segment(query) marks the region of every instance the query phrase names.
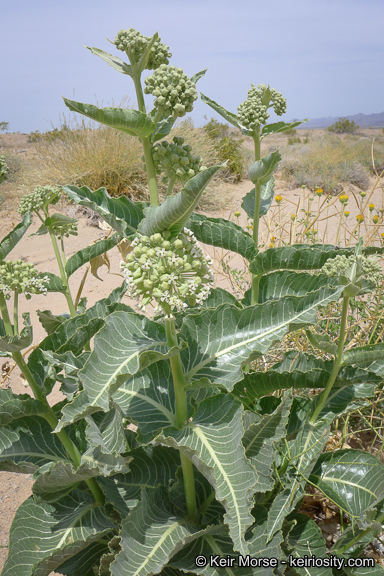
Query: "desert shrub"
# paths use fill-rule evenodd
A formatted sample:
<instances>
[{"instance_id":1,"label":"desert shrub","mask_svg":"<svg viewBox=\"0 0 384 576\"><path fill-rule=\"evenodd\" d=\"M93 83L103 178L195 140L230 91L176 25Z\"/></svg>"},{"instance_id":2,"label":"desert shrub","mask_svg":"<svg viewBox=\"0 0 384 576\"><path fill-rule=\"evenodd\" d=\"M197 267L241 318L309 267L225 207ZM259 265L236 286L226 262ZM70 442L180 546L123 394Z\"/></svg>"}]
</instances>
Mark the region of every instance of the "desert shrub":
<instances>
[{"instance_id":1,"label":"desert shrub","mask_svg":"<svg viewBox=\"0 0 384 576\"><path fill-rule=\"evenodd\" d=\"M0 121L0 131L8 131L9 126L9 122L2 121L1 123Z\"/></svg>"},{"instance_id":2,"label":"desert shrub","mask_svg":"<svg viewBox=\"0 0 384 576\"><path fill-rule=\"evenodd\" d=\"M283 160L280 166L282 178L294 187L305 186L313 190L318 184L326 193L334 193L340 191L342 183L351 183L365 191L369 185L369 171L373 170L372 165L371 140L358 140L354 138L342 140L335 136L330 135L316 139L311 139L304 148L296 143L287 147L283 152ZM377 159L376 169L380 171L381 161L381 153L374 155ZM381 151L380 142L376 150Z\"/></svg>"},{"instance_id":3,"label":"desert shrub","mask_svg":"<svg viewBox=\"0 0 384 576\"><path fill-rule=\"evenodd\" d=\"M220 162L228 161L227 167L230 178L234 181L240 181L243 177L245 168L244 157L242 150L242 140L235 139L231 134L229 130L229 126L212 118L204 127L204 130L212 142L215 151Z\"/></svg>"},{"instance_id":4,"label":"desert shrub","mask_svg":"<svg viewBox=\"0 0 384 576\"><path fill-rule=\"evenodd\" d=\"M339 118L339 120L330 126L328 127L328 131L339 134L352 134L356 132L360 127L352 120L345 118Z\"/></svg>"}]
</instances>

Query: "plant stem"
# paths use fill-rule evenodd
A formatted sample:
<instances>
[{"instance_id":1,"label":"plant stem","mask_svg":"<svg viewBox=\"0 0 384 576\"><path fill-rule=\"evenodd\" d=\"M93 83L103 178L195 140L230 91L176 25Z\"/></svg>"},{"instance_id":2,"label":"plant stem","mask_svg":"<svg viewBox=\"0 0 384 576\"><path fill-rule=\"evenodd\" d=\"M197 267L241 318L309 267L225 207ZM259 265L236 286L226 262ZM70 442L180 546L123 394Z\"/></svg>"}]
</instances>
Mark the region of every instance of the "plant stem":
<instances>
[{"instance_id":1,"label":"plant stem","mask_svg":"<svg viewBox=\"0 0 384 576\"><path fill-rule=\"evenodd\" d=\"M254 208L253 231L253 237L255 249L256 251L258 248L259 226L260 199L261 195L261 184L258 180L255 185L255 203ZM258 299L260 276L252 275L252 289L251 304L254 305L258 303ZM255 161L259 161L261 157L261 149L260 130L258 129L254 134L253 138L254 142L255 156Z\"/></svg>"},{"instance_id":2,"label":"plant stem","mask_svg":"<svg viewBox=\"0 0 384 576\"><path fill-rule=\"evenodd\" d=\"M333 368L325 388L319 397L319 401L310 419L310 423L314 425L331 391L341 367L344 349L348 311L350 297L344 294L342 308L341 322L338 347Z\"/></svg>"},{"instance_id":3,"label":"plant stem","mask_svg":"<svg viewBox=\"0 0 384 576\"><path fill-rule=\"evenodd\" d=\"M373 530L372 529L369 525L367 528L358 533L355 537L339 550L338 548L337 550L337 542L334 548L335 553L337 551L338 554L342 554L346 552L347 550L351 548L357 543L366 535ZM381 524L384 520L384 514L382 514L376 519L375 520L375 524L376 522Z\"/></svg>"},{"instance_id":4,"label":"plant stem","mask_svg":"<svg viewBox=\"0 0 384 576\"><path fill-rule=\"evenodd\" d=\"M175 175L174 177L169 178L169 180L166 193L166 198L171 195L176 179Z\"/></svg>"},{"instance_id":5,"label":"plant stem","mask_svg":"<svg viewBox=\"0 0 384 576\"><path fill-rule=\"evenodd\" d=\"M66 298L68 304L71 317L75 317L77 313L73 302L71 293L69 288L67 275L61 257L59 249L56 238L53 232L49 229L49 233L54 250L56 258L59 268L61 279L65 288L64 294Z\"/></svg>"},{"instance_id":6,"label":"plant stem","mask_svg":"<svg viewBox=\"0 0 384 576\"><path fill-rule=\"evenodd\" d=\"M14 334L13 329L9 315L8 309L4 295L4 294L1 290L0 293L0 308L1 314L3 321L5 330L7 335L13 336Z\"/></svg>"},{"instance_id":7,"label":"plant stem","mask_svg":"<svg viewBox=\"0 0 384 576\"><path fill-rule=\"evenodd\" d=\"M14 334L17 335L19 334L18 315L18 291L16 290L14 290Z\"/></svg>"},{"instance_id":8,"label":"plant stem","mask_svg":"<svg viewBox=\"0 0 384 576\"><path fill-rule=\"evenodd\" d=\"M171 370L172 370L175 398L175 405L177 426L180 430L188 421L187 401L185 387L185 380L180 356L180 352L174 356L170 358ZM187 509L188 515L192 521L196 521L198 517L198 512L196 499L194 475L193 464L180 450L180 456L182 468ZM178 340L173 317L169 315L165 320L165 324L167 340L168 345L172 347L178 346Z\"/></svg>"}]
</instances>

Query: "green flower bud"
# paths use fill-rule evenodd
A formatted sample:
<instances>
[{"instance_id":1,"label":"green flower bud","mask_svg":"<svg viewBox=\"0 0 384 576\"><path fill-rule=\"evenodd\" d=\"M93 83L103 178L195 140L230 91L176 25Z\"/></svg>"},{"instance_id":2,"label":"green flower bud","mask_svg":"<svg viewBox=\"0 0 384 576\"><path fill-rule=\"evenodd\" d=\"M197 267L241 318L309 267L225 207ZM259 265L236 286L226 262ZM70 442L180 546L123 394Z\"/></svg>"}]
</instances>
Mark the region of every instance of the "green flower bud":
<instances>
[{"instance_id":1,"label":"green flower bud","mask_svg":"<svg viewBox=\"0 0 384 576\"><path fill-rule=\"evenodd\" d=\"M193 103L197 98L197 92L194 83L185 75L181 69L173 66L168 66L162 63L153 75L145 79L145 85L144 92L155 96L154 106L160 111L167 116L171 115L175 118L183 116L193 108ZM166 102L159 99L159 89Z\"/></svg>"},{"instance_id":2,"label":"green flower bud","mask_svg":"<svg viewBox=\"0 0 384 576\"><path fill-rule=\"evenodd\" d=\"M117 35L114 42L118 50L126 52L132 64L133 63L137 63L140 59L144 51L147 47L151 39L151 37L144 36L139 32L132 28L127 29L129 30L120 30ZM146 69L151 70L157 69L161 65L168 64L171 54L168 47L158 39L154 43L151 49L146 67Z\"/></svg>"},{"instance_id":3,"label":"green flower bud","mask_svg":"<svg viewBox=\"0 0 384 576\"><path fill-rule=\"evenodd\" d=\"M49 280L47 276L41 277L32 264L26 264L21 260L16 261L5 261L0 264L0 291L4 292L7 296L11 292L16 291L19 293L24 293L25 295L38 294L47 294L47 284Z\"/></svg>"}]
</instances>

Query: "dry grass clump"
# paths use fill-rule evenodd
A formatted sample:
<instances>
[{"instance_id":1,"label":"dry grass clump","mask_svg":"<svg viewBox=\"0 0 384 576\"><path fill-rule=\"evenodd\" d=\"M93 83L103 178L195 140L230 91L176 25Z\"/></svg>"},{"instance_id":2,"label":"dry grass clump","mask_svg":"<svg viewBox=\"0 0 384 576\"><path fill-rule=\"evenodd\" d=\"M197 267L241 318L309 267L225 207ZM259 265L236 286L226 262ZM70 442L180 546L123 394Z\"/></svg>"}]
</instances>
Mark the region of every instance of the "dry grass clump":
<instances>
[{"instance_id":1,"label":"dry grass clump","mask_svg":"<svg viewBox=\"0 0 384 576\"><path fill-rule=\"evenodd\" d=\"M282 176L292 187L305 186L313 190L319 185L327 194L336 194L342 189L342 185L347 183L352 184L363 190L367 190L369 186L369 175L376 171L381 172L384 168L384 139L380 137L374 144L374 151L375 165L372 161L372 139L364 137L347 135L341 136L328 134L309 138L307 143L297 143L285 147L282 151L283 160L280 167Z\"/></svg>"}]
</instances>

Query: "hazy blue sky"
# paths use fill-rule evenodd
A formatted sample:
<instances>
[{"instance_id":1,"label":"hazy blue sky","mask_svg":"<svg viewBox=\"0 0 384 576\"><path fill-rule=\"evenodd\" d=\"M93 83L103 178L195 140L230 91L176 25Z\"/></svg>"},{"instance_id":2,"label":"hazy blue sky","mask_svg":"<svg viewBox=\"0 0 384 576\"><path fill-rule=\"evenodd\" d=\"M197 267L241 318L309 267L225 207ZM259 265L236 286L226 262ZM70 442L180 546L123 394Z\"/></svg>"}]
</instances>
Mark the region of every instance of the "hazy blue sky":
<instances>
[{"instance_id":1,"label":"hazy blue sky","mask_svg":"<svg viewBox=\"0 0 384 576\"><path fill-rule=\"evenodd\" d=\"M170 64L182 67L189 76L208 67L208 73L197 85L201 91L233 112L246 97L250 84L265 83L281 91L288 101L288 110L285 119L384 112L384 42L383 38L384 0L194 0L64 0L0 0L0 52L1 56L0 121L9 121L9 131L29 132L35 130L45 131L59 125L61 115L67 113L61 96L83 102L109 106L118 105L127 95L132 105L136 106L132 81L129 77L118 73L83 46L94 46L123 57L105 38L113 40L119 30L134 27L149 36L158 31L162 40L170 46L173 56ZM204 115L213 116L210 108L198 101L192 116L198 126L204 122Z\"/></svg>"}]
</instances>

